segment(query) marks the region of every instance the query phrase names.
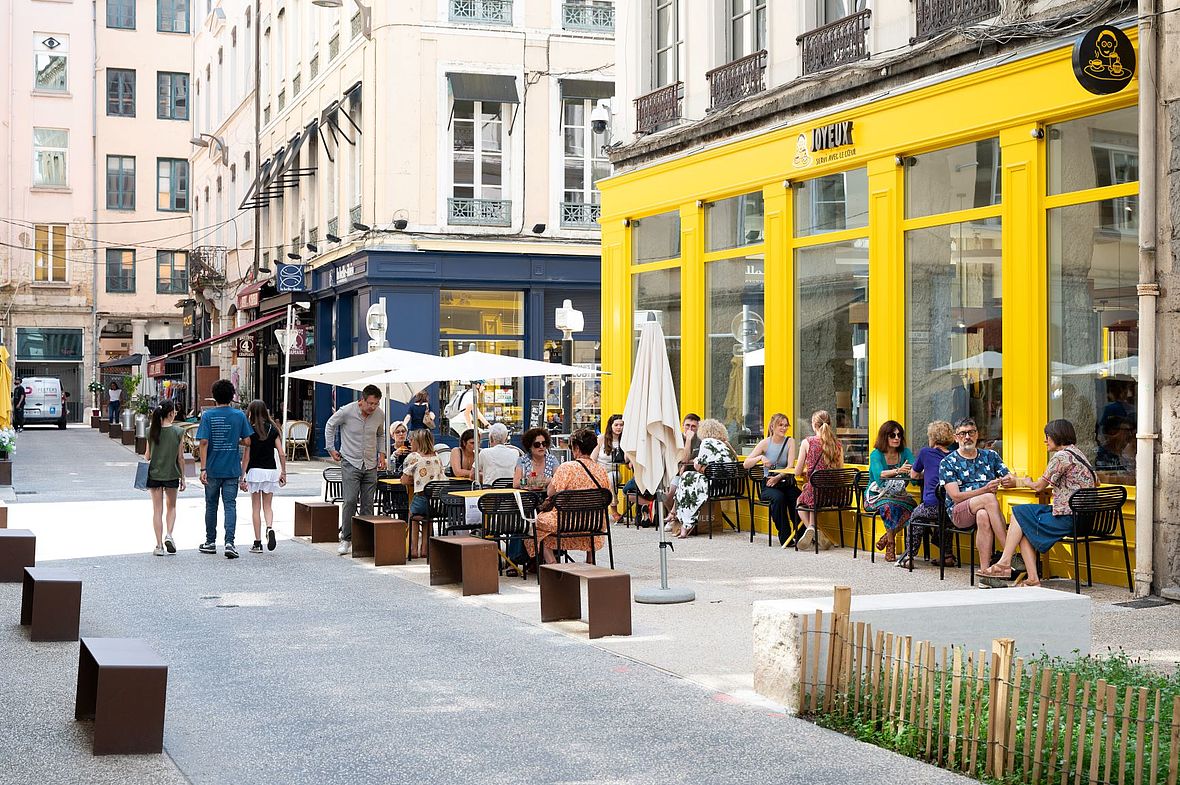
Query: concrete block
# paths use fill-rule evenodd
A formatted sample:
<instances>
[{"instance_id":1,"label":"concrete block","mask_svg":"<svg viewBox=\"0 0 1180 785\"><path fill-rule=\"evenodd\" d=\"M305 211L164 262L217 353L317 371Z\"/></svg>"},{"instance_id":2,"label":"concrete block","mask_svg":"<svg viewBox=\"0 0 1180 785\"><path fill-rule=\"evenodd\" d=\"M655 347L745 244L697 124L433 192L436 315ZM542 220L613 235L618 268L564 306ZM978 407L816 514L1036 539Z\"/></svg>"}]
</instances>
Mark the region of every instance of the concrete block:
<instances>
[{"instance_id":1,"label":"concrete block","mask_svg":"<svg viewBox=\"0 0 1180 785\"><path fill-rule=\"evenodd\" d=\"M994 638L1014 638L1020 656L1033 656L1044 652L1057 657L1089 653L1091 633L1091 599L1087 596L1041 588L981 589L853 596L851 607L851 621L872 624L872 630L913 637L914 641L927 641L936 646L961 646L971 651L990 650ZM806 616L813 631L816 611L822 611L824 628L830 623L832 597L754 602L753 613L754 684L756 692L784 706L790 714L798 712L801 653L801 621ZM815 656L813 645L808 652L809 659ZM822 656L826 657L826 647L821 647Z\"/></svg>"}]
</instances>

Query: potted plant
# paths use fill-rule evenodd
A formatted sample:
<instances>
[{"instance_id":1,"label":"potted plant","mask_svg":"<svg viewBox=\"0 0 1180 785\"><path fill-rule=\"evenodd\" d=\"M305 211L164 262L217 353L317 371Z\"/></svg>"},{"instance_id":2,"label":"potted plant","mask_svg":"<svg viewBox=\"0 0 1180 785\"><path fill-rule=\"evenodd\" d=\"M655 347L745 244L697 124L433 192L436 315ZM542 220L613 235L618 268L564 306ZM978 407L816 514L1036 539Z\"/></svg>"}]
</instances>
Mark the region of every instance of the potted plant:
<instances>
[{"instance_id":1,"label":"potted plant","mask_svg":"<svg viewBox=\"0 0 1180 785\"><path fill-rule=\"evenodd\" d=\"M137 395L143 379L141 374L133 373L123 377L121 382L123 407L120 416L120 423L123 430L131 430L134 425L134 407L133 400Z\"/></svg>"},{"instance_id":2,"label":"potted plant","mask_svg":"<svg viewBox=\"0 0 1180 785\"><path fill-rule=\"evenodd\" d=\"M11 453L15 451L17 435L13 428L4 428L0 430L0 460L10 460Z\"/></svg>"},{"instance_id":3,"label":"potted plant","mask_svg":"<svg viewBox=\"0 0 1180 785\"><path fill-rule=\"evenodd\" d=\"M93 406L92 415L98 415L102 411L101 400L101 396L106 389L103 383L97 379L90 382L86 389L93 395Z\"/></svg>"}]
</instances>

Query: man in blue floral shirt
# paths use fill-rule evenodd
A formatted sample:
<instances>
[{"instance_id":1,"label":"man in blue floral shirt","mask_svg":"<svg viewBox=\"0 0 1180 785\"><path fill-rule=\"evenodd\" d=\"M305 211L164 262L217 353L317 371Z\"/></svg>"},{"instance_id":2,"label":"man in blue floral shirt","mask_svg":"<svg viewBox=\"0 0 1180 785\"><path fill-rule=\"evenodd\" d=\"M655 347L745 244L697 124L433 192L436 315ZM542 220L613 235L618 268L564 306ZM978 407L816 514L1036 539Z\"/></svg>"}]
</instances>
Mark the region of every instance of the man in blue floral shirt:
<instances>
[{"instance_id":1,"label":"man in blue floral shirt","mask_svg":"<svg viewBox=\"0 0 1180 785\"><path fill-rule=\"evenodd\" d=\"M980 566L985 569L990 566L993 553L993 542L997 539L1002 549L1005 541L1005 527L996 492L1001 487L1013 487L1016 482L996 451L977 448L978 430L974 419L966 418L956 424L955 435L959 448L945 457L939 467L939 479L946 491L946 502L952 522L957 528L968 529L973 525L977 527L976 542L980 557Z\"/></svg>"}]
</instances>

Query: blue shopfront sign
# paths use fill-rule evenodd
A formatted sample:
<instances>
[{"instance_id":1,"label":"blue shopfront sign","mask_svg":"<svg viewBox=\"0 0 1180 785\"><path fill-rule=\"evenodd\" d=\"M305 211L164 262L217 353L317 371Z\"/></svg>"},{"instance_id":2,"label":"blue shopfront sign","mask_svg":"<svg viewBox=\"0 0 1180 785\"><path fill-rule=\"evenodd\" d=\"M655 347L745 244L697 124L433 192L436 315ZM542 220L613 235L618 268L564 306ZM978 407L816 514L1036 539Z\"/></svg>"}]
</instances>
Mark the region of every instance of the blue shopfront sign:
<instances>
[{"instance_id":1,"label":"blue shopfront sign","mask_svg":"<svg viewBox=\"0 0 1180 785\"><path fill-rule=\"evenodd\" d=\"M303 292L307 290L304 264L283 263L278 265L276 277L276 288L281 293Z\"/></svg>"}]
</instances>

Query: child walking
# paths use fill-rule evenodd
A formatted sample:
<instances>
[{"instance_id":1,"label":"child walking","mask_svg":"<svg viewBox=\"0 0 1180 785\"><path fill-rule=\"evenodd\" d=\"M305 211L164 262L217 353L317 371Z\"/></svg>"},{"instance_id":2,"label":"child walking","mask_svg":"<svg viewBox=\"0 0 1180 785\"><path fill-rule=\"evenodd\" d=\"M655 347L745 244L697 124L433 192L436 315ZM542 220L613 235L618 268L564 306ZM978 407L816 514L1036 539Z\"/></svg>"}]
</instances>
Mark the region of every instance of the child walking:
<instances>
[{"instance_id":1,"label":"child walking","mask_svg":"<svg viewBox=\"0 0 1180 785\"><path fill-rule=\"evenodd\" d=\"M239 488L251 494L252 516L255 537L250 553L263 553L261 525L262 515L266 518L266 549L273 551L276 547L276 539L273 527L273 493L286 484L285 459L279 428L262 400L253 400L247 408L247 418L254 432L247 440L247 448L242 458L243 477ZM278 466L276 466L276 452L278 457Z\"/></svg>"},{"instance_id":2,"label":"child walking","mask_svg":"<svg viewBox=\"0 0 1180 785\"><path fill-rule=\"evenodd\" d=\"M153 504L153 525L156 543L153 553L157 556L174 555L176 551L173 534L176 517L177 492L185 490L184 465L181 428L172 425L177 413L172 401L164 400L152 413L148 434L146 458L149 464L147 486ZM166 516L166 534L163 528Z\"/></svg>"}]
</instances>

